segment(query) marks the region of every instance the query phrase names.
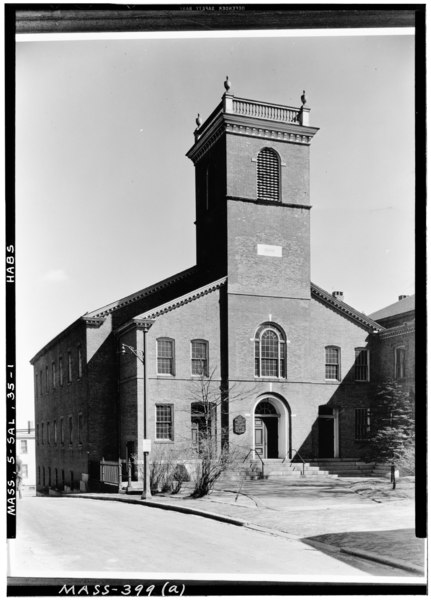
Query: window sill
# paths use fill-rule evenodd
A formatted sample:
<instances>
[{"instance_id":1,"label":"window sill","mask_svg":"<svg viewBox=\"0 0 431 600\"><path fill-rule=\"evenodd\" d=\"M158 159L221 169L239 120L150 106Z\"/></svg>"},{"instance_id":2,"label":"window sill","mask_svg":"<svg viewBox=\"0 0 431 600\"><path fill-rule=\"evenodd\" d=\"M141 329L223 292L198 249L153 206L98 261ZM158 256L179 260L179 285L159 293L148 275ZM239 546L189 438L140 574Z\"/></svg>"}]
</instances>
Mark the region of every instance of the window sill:
<instances>
[{"instance_id":1,"label":"window sill","mask_svg":"<svg viewBox=\"0 0 431 600\"><path fill-rule=\"evenodd\" d=\"M342 381L338 379L325 379L326 384L327 383L338 384Z\"/></svg>"},{"instance_id":2,"label":"window sill","mask_svg":"<svg viewBox=\"0 0 431 600\"><path fill-rule=\"evenodd\" d=\"M174 440L164 439L155 439L154 442L156 444L174 444Z\"/></svg>"},{"instance_id":3,"label":"window sill","mask_svg":"<svg viewBox=\"0 0 431 600\"><path fill-rule=\"evenodd\" d=\"M173 374L157 374L157 378L160 379L171 379L175 377L175 375Z\"/></svg>"},{"instance_id":4,"label":"window sill","mask_svg":"<svg viewBox=\"0 0 431 600\"><path fill-rule=\"evenodd\" d=\"M272 376L256 376L255 374L254 378L255 380L260 381L269 381L286 382L288 381L286 377Z\"/></svg>"}]
</instances>

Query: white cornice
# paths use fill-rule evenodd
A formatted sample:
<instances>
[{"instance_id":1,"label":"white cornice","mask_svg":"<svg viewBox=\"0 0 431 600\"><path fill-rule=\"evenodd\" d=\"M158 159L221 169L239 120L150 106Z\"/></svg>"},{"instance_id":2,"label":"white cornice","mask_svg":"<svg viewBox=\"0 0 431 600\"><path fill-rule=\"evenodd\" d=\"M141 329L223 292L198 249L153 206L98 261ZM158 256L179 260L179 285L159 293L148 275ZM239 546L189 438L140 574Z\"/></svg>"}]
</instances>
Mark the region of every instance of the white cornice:
<instances>
[{"instance_id":1,"label":"white cornice","mask_svg":"<svg viewBox=\"0 0 431 600\"><path fill-rule=\"evenodd\" d=\"M222 109L219 107L220 112L216 113L210 123L206 126L202 126L202 132L192 148L185 154L196 164L202 157L217 141L223 133L253 137L267 140L271 140L304 145L310 145L312 139L318 130L318 128L299 124L299 123L268 120L253 116L222 112Z\"/></svg>"},{"instance_id":2,"label":"white cornice","mask_svg":"<svg viewBox=\"0 0 431 600\"><path fill-rule=\"evenodd\" d=\"M219 289L226 283L227 278L223 276L223 278L197 289L190 293L184 295L172 301L159 306L151 310L141 314L134 319L153 319L200 298Z\"/></svg>"},{"instance_id":3,"label":"white cornice","mask_svg":"<svg viewBox=\"0 0 431 600\"><path fill-rule=\"evenodd\" d=\"M379 339L386 339L415 333L415 323L409 322L410 323L405 323L399 326L388 329L380 332L379 335Z\"/></svg>"},{"instance_id":4,"label":"white cornice","mask_svg":"<svg viewBox=\"0 0 431 600\"><path fill-rule=\"evenodd\" d=\"M362 314L349 305L333 297L332 295L311 282L311 295L321 300L352 319L373 333L377 333L383 330L384 328L376 322L371 319L364 314Z\"/></svg>"}]
</instances>

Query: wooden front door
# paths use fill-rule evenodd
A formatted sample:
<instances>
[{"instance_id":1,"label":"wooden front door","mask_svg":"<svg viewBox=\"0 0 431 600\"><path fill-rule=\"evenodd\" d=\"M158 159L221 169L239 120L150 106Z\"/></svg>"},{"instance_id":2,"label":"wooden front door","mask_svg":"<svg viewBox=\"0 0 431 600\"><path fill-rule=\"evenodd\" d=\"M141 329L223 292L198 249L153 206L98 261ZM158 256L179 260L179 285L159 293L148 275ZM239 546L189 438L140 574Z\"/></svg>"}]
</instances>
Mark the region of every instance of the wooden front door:
<instances>
[{"instance_id":1,"label":"wooden front door","mask_svg":"<svg viewBox=\"0 0 431 600\"><path fill-rule=\"evenodd\" d=\"M259 454L262 458L266 458L267 450L267 432L266 427L261 417L255 417L255 450L256 454Z\"/></svg>"},{"instance_id":2,"label":"wooden front door","mask_svg":"<svg viewBox=\"0 0 431 600\"><path fill-rule=\"evenodd\" d=\"M257 416L255 419L255 452L263 458L278 458L278 418L276 417Z\"/></svg>"}]
</instances>

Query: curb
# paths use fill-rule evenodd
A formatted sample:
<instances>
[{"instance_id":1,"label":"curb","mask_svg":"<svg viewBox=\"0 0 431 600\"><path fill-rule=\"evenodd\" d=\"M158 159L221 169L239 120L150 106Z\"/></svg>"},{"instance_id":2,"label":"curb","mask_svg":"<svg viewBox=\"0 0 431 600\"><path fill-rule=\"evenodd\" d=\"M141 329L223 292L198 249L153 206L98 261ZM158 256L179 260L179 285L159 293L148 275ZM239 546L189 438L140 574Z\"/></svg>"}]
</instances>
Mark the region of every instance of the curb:
<instances>
[{"instance_id":1,"label":"curb","mask_svg":"<svg viewBox=\"0 0 431 600\"><path fill-rule=\"evenodd\" d=\"M63 494L68 497L108 501L115 501L179 512L207 518L237 526L242 526L249 529L294 540L302 541L305 539L300 537L280 530L258 525L244 520L226 516L202 510L171 504L125 497L120 498L109 496L105 497L101 496L95 496L71 494ZM330 551L334 553L343 553L387 565L418 574L424 575L424 569L417 565L382 555L363 550L348 547L338 546L327 543L307 540L305 543L323 551Z\"/></svg>"},{"instance_id":2,"label":"curb","mask_svg":"<svg viewBox=\"0 0 431 600\"><path fill-rule=\"evenodd\" d=\"M404 561L367 551L348 547L338 546L323 542L307 540L305 543L323 551L330 551L334 553L341 553L359 557L371 561L376 562L418 574L424 575L424 569L417 565Z\"/></svg>"},{"instance_id":3,"label":"curb","mask_svg":"<svg viewBox=\"0 0 431 600\"><path fill-rule=\"evenodd\" d=\"M107 501L114 501L150 507L179 512L185 514L189 514L204 517L234 525L241 526L246 526L248 522L230 517L207 511L170 504L138 499L128 498L107 497L80 495L66 495L65 493L64 497L68 497L88 499Z\"/></svg>"},{"instance_id":4,"label":"curb","mask_svg":"<svg viewBox=\"0 0 431 600\"><path fill-rule=\"evenodd\" d=\"M420 574L420 575L424 575L424 569L414 564L407 561L403 561L391 558L384 555L378 555L374 553L363 550L356 549L347 547L340 547L340 552L363 558L384 564Z\"/></svg>"}]
</instances>

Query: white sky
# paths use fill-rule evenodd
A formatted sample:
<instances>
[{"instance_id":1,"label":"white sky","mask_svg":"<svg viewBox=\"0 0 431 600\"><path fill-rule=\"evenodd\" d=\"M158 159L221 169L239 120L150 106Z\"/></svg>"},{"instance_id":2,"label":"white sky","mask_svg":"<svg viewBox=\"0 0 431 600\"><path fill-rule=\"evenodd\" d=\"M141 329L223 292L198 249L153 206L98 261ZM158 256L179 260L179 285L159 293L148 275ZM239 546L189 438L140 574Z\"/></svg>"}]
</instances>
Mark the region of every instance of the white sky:
<instances>
[{"instance_id":1,"label":"white sky","mask_svg":"<svg viewBox=\"0 0 431 600\"><path fill-rule=\"evenodd\" d=\"M33 419L33 375L29 360L42 346L81 315L195 264L194 197L194 166L184 155L192 145L197 112L205 119L220 101L225 77L229 75L234 95L299 107L302 90L306 89L312 125L321 128L313 140L311 151L311 280L328 291L343 290L347 302L367 314L396 301L399 294L414 294L414 36L373 36L118 40L39 42L18 42L17 47L16 165L17 169L16 221L17 225L17 374L20 393L18 423Z\"/></svg>"}]
</instances>

